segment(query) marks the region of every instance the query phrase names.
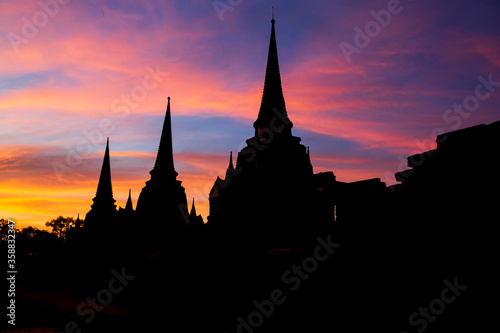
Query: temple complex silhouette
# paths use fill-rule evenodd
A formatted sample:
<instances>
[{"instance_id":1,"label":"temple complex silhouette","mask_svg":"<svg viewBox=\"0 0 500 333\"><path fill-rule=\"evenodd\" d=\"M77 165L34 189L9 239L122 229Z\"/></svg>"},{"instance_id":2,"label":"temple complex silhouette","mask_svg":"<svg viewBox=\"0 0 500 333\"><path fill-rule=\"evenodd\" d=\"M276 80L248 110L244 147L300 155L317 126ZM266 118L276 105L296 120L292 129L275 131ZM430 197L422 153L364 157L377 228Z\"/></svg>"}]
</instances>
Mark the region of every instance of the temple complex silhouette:
<instances>
[{"instance_id":1,"label":"temple complex silhouette","mask_svg":"<svg viewBox=\"0 0 500 333\"><path fill-rule=\"evenodd\" d=\"M65 313L64 323L73 320L93 332L110 332L120 327L129 332L166 330L192 332L308 332L360 332L374 330L398 332L408 327L408 316L425 304L438 304L434 299L442 294L444 278L469 286L455 304L446 304L446 313L433 323L429 332L461 331L478 332L488 331L488 318L496 318L491 291L498 281L495 263L499 247L494 227L498 220L500 176L496 170L500 160L500 122L466 128L437 136L437 148L408 157L408 169L395 174L400 184L388 186L378 178L346 183L337 180L333 172L314 173L309 150L292 132L294 110L287 111L280 74L275 27L273 17L261 105L253 124L254 134L234 159L231 151L224 178L217 178L208 196L210 212L206 224L196 210L193 198L189 212L187 196L174 166L171 100L169 96L155 162L134 209L130 189L125 207L117 209L112 190L110 140L107 140L95 197L82 225L80 218L68 232L61 251L35 257L38 262L27 278L45 272L43 286L54 286L61 281L81 294L81 287L92 284L84 295L105 295L111 269L126 268L127 273L137 277L113 303L122 306L125 314L117 317L103 311L91 326L86 326L85 317L76 318L73 310ZM57 321L61 317L53 310L41 319ZM43 304L35 305L28 302L30 313L39 314ZM280 291L283 303L270 303ZM65 265L53 265L54 257L60 258Z\"/></svg>"},{"instance_id":2,"label":"temple complex silhouette","mask_svg":"<svg viewBox=\"0 0 500 333\"><path fill-rule=\"evenodd\" d=\"M271 33L262 99L257 118L253 125L256 135L246 140L247 146L238 153L234 166L232 152L224 179L217 178L209 194L210 213L206 227L235 236L240 235L266 248L299 248L333 222L356 210L350 207L349 193L354 192L370 193L379 198L387 189L379 178L350 184L337 181L333 172L314 173L308 148L301 144L301 138L292 135L293 124L287 112L281 80L275 30L274 17L271 22ZM159 236L153 243L161 243L170 235L176 235L187 227L203 226L202 221L195 213L194 201L189 215L186 194L174 166L170 100L169 96L156 160L149 179L140 194L135 212L130 197L125 209L116 210L112 193L108 141L94 203L86 218L85 228L89 235L106 238L115 233L125 235L131 231L131 222L136 215L149 222Z\"/></svg>"},{"instance_id":3,"label":"temple complex silhouette","mask_svg":"<svg viewBox=\"0 0 500 333\"><path fill-rule=\"evenodd\" d=\"M453 194L465 199L472 187L461 182L453 185L460 177L452 171L458 169L450 166L436 174L436 170L452 158L452 154L460 154L464 144L472 135L477 137L490 132L487 142L497 142L498 122L490 125L483 125L437 136L437 149L408 157L408 166L414 169L396 173L396 178L401 184L389 187L378 178L348 183L337 181L333 172L314 173L309 148L301 144L301 138L292 135L293 123L287 110L281 80L275 29L274 17L271 22L271 32L262 98L257 118L253 125L255 133L233 160L233 152L229 153L228 167L223 178L217 177L209 194L209 214L207 224L196 213L194 200L189 214L186 194L174 166L170 97L168 97L165 117L156 159L149 178L139 196L135 211L130 196L125 207L117 210L112 190L109 145L108 139L96 193L91 210L87 213L83 227L88 237L101 240L117 236L124 237L134 233L133 220L139 218L146 221L157 231L150 243L159 245L190 228L205 228L225 234L229 237L241 237L266 249L296 249L302 247L317 234L326 231L335 221L340 228L350 228L357 223L369 228L369 222L376 216L388 216L399 207L407 206L402 198L411 198L408 202L419 202L418 198L444 190L429 191L431 185L449 189L461 185L460 191ZM476 152L484 154L494 148L483 144L483 148ZM468 159L471 169L477 159Z\"/></svg>"}]
</instances>

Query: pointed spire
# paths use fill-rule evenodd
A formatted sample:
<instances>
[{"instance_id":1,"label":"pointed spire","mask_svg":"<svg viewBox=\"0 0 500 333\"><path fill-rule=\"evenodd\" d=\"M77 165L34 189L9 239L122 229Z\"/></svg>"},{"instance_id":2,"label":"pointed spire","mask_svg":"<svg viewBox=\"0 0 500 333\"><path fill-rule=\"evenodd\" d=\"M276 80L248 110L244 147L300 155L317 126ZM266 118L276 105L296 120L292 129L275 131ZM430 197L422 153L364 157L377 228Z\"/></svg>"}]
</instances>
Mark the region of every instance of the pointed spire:
<instances>
[{"instance_id":1,"label":"pointed spire","mask_svg":"<svg viewBox=\"0 0 500 333\"><path fill-rule=\"evenodd\" d=\"M273 8L273 17L271 21L272 25L268 56L263 94L260 108L258 118L254 124L254 127L256 131L256 137L258 134L260 129L271 126L270 125L271 120L276 116L290 128L294 125L289 121L286 110L281 81L278 57L275 32L274 7ZM279 115L275 114L274 109L278 111Z\"/></svg>"},{"instance_id":2,"label":"pointed spire","mask_svg":"<svg viewBox=\"0 0 500 333\"><path fill-rule=\"evenodd\" d=\"M192 202L192 207L190 212L190 216L192 217L196 217L197 216L195 207L194 198L194 196Z\"/></svg>"},{"instance_id":3,"label":"pointed spire","mask_svg":"<svg viewBox=\"0 0 500 333\"><path fill-rule=\"evenodd\" d=\"M165 176L169 176L173 175L175 179L177 173L174 167L173 154L172 131L171 120L170 101L170 97L168 97L167 108L165 117L159 146L157 156L153 170L150 173L160 174Z\"/></svg>"},{"instance_id":4,"label":"pointed spire","mask_svg":"<svg viewBox=\"0 0 500 333\"><path fill-rule=\"evenodd\" d=\"M78 212L77 219L75 221L75 226L76 228L80 228L81 226L81 222L82 222L79 217L79 213Z\"/></svg>"},{"instance_id":5,"label":"pointed spire","mask_svg":"<svg viewBox=\"0 0 500 333\"><path fill-rule=\"evenodd\" d=\"M125 210L129 210L129 211L133 210L133 206L131 196L131 189L129 189L129 193L127 202L126 203Z\"/></svg>"},{"instance_id":6,"label":"pointed spire","mask_svg":"<svg viewBox=\"0 0 500 333\"><path fill-rule=\"evenodd\" d=\"M228 171L234 171L235 169L233 163L232 151L231 150L230 155L229 164L227 170Z\"/></svg>"},{"instance_id":7,"label":"pointed spire","mask_svg":"<svg viewBox=\"0 0 500 333\"><path fill-rule=\"evenodd\" d=\"M98 185L95 198L93 199L94 203L106 203L110 202L114 203L115 201L113 198L111 179L110 161L109 152L109 136L107 140L106 148L102 166Z\"/></svg>"}]
</instances>

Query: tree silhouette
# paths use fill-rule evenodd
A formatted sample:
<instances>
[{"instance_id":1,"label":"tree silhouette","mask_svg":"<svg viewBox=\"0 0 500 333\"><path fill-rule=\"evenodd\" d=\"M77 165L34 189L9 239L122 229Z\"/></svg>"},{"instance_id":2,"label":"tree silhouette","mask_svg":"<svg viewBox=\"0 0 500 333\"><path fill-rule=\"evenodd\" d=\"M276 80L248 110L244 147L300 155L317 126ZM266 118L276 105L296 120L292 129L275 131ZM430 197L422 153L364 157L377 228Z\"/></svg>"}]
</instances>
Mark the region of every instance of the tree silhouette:
<instances>
[{"instance_id":1,"label":"tree silhouette","mask_svg":"<svg viewBox=\"0 0 500 333\"><path fill-rule=\"evenodd\" d=\"M60 216L55 219L52 219L52 220L45 223L46 226L52 228L52 229L51 233L55 235L59 238L64 238L69 227L71 227L75 225L75 219L72 217L66 217Z\"/></svg>"},{"instance_id":2,"label":"tree silhouette","mask_svg":"<svg viewBox=\"0 0 500 333\"><path fill-rule=\"evenodd\" d=\"M8 238L8 230L10 229L9 224L9 220L7 219L2 219L4 218L0 219L0 236L2 241L6 241ZM16 228L13 229L17 232L16 233L20 231Z\"/></svg>"},{"instance_id":3,"label":"tree silhouette","mask_svg":"<svg viewBox=\"0 0 500 333\"><path fill-rule=\"evenodd\" d=\"M6 220L2 218L1 220L0 218L0 232L3 233L7 233L8 227L9 229L8 224L8 220Z\"/></svg>"},{"instance_id":4,"label":"tree silhouette","mask_svg":"<svg viewBox=\"0 0 500 333\"><path fill-rule=\"evenodd\" d=\"M29 226L30 227L23 228L19 233L19 237L22 238L42 239L46 239L52 237L54 237L54 235L45 230L41 230L35 227Z\"/></svg>"}]
</instances>

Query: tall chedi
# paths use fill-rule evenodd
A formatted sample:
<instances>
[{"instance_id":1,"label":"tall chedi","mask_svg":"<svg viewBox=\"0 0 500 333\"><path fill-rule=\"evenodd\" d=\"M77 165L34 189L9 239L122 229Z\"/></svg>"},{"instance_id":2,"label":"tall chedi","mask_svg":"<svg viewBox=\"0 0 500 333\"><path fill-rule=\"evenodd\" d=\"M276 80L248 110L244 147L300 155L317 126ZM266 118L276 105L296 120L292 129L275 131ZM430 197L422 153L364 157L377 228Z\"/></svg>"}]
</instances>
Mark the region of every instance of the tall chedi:
<instances>
[{"instance_id":1,"label":"tall chedi","mask_svg":"<svg viewBox=\"0 0 500 333\"><path fill-rule=\"evenodd\" d=\"M287 112L282 86L276 41L274 16L271 22L271 32L262 98L257 118L253 125L255 132L254 136L246 141L246 146L238 154L234 168L231 155L224 179L217 179L209 195L210 205L209 225L218 230L235 233L249 237L252 244L259 244L268 248L279 248L300 247L309 235L317 234L319 226L331 219L332 214L328 210L333 210L333 197L329 197L330 190L335 181L335 176L331 173L314 175L308 151L300 142L301 138L292 135L292 123ZM317 204L320 200L328 202L323 208Z\"/></svg>"},{"instance_id":2,"label":"tall chedi","mask_svg":"<svg viewBox=\"0 0 500 333\"><path fill-rule=\"evenodd\" d=\"M276 42L275 29L275 21L273 17L272 24L271 35L266 69L264 86L262 98L257 120L254 123L255 133L255 137L264 136L270 132L284 133L291 136L291 130L293 124L288 117L282 88L281 79Z\"/></svg>"},{"instance_id":3,"label":"tall chedi","mask_svg":"<svg viewBox=\"0 0 500 333\"><path fill-rule=\"evenodd\" d=\"M116 218L117 212L112 190L111 177L109 146L109 137L107 140L105 152L100 175L96 193L91 206L91 210L86 214L84 228L88 236L92 238L104 238L112 236L114 231L116 231Z\"/></svg>"},{"instance_id":4,"label":"tall chedi","mask_svg":"<svg viewBox=\"0 0 500 333\"><path fill-rule=\"evenodd\" d=\"M188 215L187 208L187 202L185 190L177 178L178 173L175 171L173 155L170 97L168 97L167 107L156 160L153 168L150 172L151 178L146 183L139 196L136 209L137 217L145 227L150 228L155 235L159 237L169 236L183 229L186 225L185 219Z\"/></svg>"}]
</instances>

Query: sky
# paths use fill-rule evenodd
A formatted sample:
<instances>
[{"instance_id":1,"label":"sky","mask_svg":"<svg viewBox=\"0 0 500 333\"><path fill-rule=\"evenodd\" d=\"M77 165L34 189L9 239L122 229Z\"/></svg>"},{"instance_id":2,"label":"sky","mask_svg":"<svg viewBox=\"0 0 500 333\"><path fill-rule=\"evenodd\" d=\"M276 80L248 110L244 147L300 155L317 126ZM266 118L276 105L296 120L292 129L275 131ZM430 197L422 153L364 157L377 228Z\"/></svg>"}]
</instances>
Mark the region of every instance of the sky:
<instances>
[{"instance_id":1,"label":"sky","mask_svg":"<svg viewBox=\"0 0 500 333\"><path fill-rule=\"evenodd\" d=\"M59 216L84 217L89 210L96 190L106 142L109 136L113 192L117 206L124 207L130 188L134 206L154 164L168 95L171 102L175 167L190 202L194 197L197 211L206 220L208 213L208 194L217 176L224 177L231 151L237 153L254 133L253 125L260 107L271 27L271 6L275 6L276 34L282 82L288 115L294 124L293 132L310 151L314 172L333 171L339 181L349 182L378 177L388 185L395 184L394 173L405 170L407 156L434 148L436 134L500 120L500 2L493 0L408 0L310 1L288 0L176 0L141 1L119 0L42 0L38 1L0 1L0 189L0 218L13 219L20 229L29 225L45 229L45 222Z\"/></svg>"}]
</instances>

